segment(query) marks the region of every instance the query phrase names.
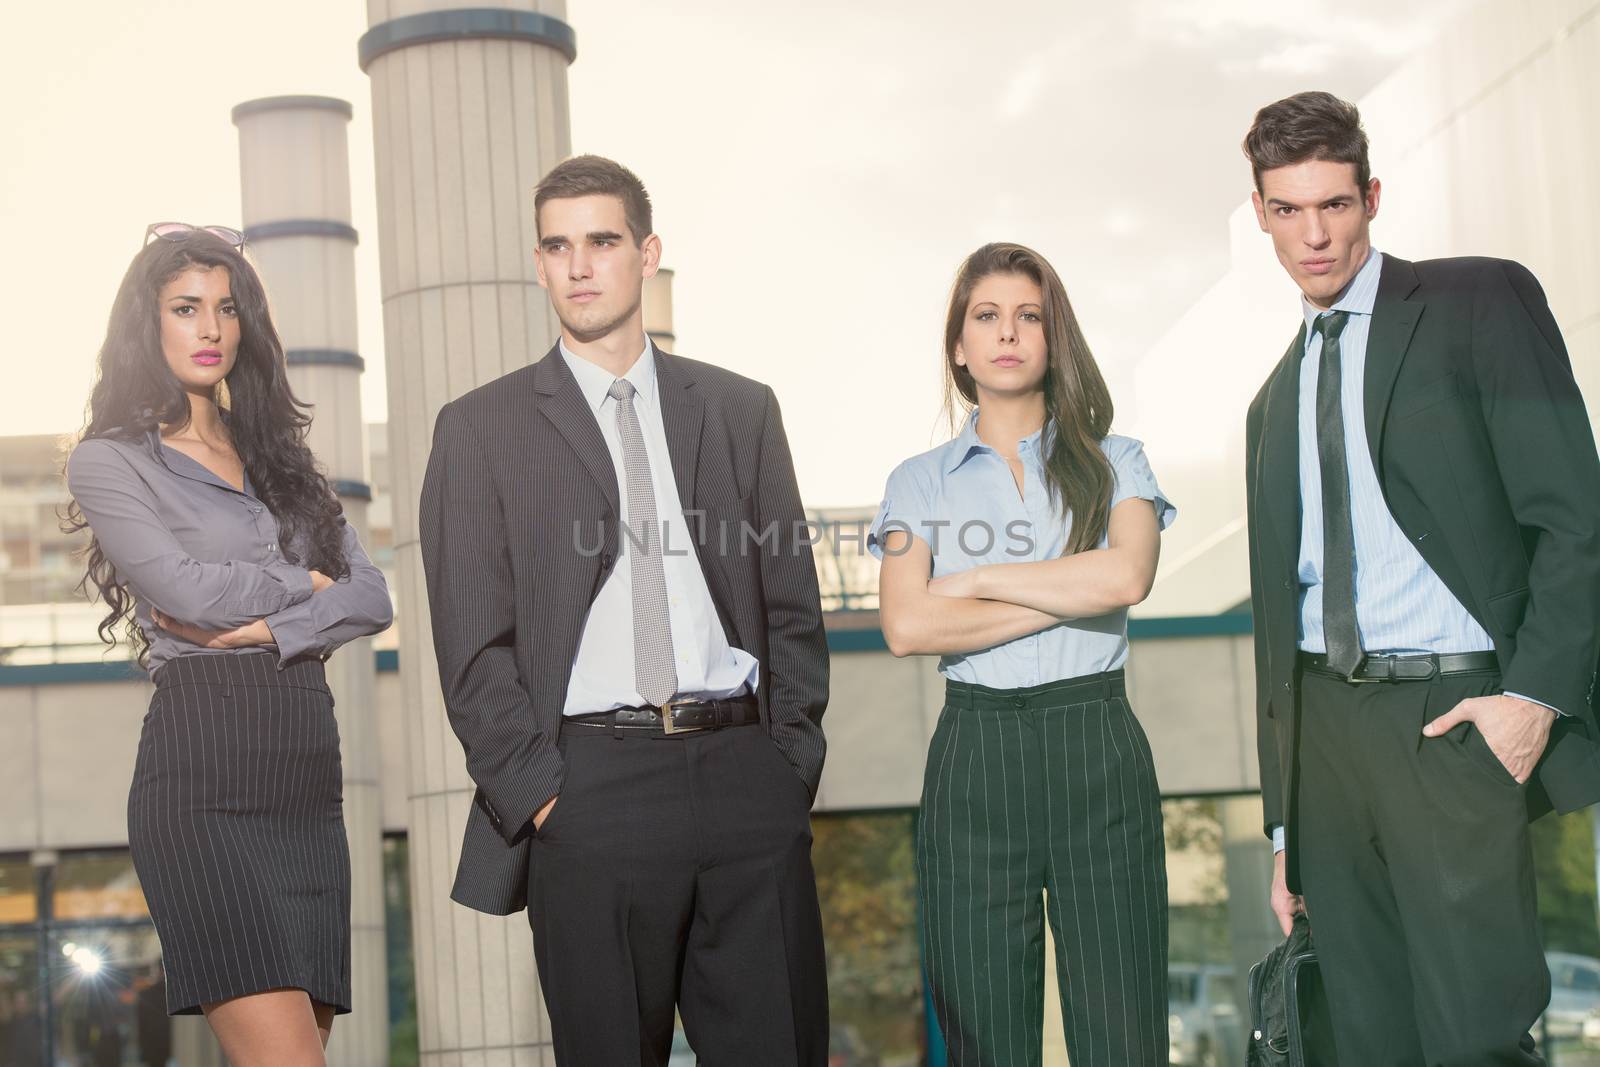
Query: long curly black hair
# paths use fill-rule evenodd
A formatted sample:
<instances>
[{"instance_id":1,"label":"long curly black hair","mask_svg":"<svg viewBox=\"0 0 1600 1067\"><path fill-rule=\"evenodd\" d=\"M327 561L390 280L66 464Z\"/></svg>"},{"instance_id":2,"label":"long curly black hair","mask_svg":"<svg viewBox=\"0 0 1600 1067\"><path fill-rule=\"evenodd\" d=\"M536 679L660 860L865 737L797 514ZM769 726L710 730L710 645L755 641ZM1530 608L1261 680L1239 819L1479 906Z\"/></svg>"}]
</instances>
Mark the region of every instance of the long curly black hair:
<instances>
[{"instance_id":1,"label":"long curly black hair","mask_svg":"<svg viewBox=\"0 0 1600 1067\"><path fill-rule=\"evenodd\" d=\"M166 363L161 342L158 294L168 282L191 267L226 269L241 332L236 361L226 380L227 399L222 418L233 445L250 476L256 495L278 520L280 548L288 561L319 571L336 580L350 573L343 549L343 513L340 503L306 443L310 406L295 398L288 382L282 344L270 318L267 298L259 276L241 252L209 232L198 230L177 239L152 240L133 258L115 297L80 440L101 437L136 441L161 426L184 427L191 417L187 393ZM149 643L133 616L134 598L92 534L84 553L88 566L78 590L88 596L92 585L109 610L97 629L103 642L115 646L117 625L125 621L127 638L142 664L147 660ZM76 501L69 502L62 529L74 533L90 526Z\"/></svg>"}]
</instances>

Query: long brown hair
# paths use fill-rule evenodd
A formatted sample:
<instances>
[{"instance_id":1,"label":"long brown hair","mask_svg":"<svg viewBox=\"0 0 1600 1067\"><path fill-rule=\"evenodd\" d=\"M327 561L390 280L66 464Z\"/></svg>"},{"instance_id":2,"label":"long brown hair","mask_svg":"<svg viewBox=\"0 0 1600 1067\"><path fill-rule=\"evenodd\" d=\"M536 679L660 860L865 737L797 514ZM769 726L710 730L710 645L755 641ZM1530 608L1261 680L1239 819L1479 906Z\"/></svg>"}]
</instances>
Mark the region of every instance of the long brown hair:
<instances>
[{"instance_id":1,"label":"long brown hair","mask_svg":"<svg viewBox=\"0 0 1600 1067\"><path fill-rule=\"evenodd\" d=\"M956 346L960 340L973 290L982 279L995 274L1020 274L1040 285L1047 363L1043 386L1047 420L1041 438L1046 486L1053 504L1073 519L1065 555L1096 547L1107 529L1114 475L1100 444L1109 433L1114 410L1110 394L1077 321L1063 284L1052 266L1038 253L1019 244L997 242L984 245L964 260L952 288L945 331L945 406L953 425L957 417L957 394L969 412L979 399L971 371L956 362Z\"/></svg>"}]
</instances>

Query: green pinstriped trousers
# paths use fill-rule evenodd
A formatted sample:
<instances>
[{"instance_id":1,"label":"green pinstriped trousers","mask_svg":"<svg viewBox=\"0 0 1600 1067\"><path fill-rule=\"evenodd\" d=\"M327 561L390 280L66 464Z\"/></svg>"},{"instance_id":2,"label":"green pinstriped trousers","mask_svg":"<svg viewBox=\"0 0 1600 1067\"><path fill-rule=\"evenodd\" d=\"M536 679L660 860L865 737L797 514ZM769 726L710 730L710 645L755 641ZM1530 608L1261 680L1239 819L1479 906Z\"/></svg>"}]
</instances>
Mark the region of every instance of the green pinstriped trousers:
<instances>
[{"instance_id":1,"label":"green pinstriped trousers","mask_svg":"<svg viewBox=\"0 0 1600 1067\"><path fill-rule=\"evenodd\" d=\"M1064 1028L1072 1067L1164 1067L1168 1062L1167 997L1167 891L1160 797L1148 742L1126 699L1121 670L1023 689L1004 690L952 682L930 747L916 841L925 964L934 1006L949 1052L949 1067L1017 1067L1041 1064L1044 990L1044 923L1048 921L1055 943Z\"/></svg>"}]
</instances>

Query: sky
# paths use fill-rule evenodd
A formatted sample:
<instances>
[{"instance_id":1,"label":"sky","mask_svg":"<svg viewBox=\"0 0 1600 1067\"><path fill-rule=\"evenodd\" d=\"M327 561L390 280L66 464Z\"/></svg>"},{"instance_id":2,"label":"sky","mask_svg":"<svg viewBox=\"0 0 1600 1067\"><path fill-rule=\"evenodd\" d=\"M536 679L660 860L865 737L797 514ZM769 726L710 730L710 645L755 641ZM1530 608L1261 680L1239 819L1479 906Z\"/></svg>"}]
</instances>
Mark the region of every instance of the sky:
<instances>
[{"instance_id":1,"label":"sky","mask_svg":"<svg viewBox=\"0 0 1600 1067\"><path fill-rule=\"evenodd\" d=\"M874 504L896 462L944 440L940 340L949 286L962 257L987 240L1015 240L1035 247L1054 263L1123 412L1115 429L1138 434L1132 371L1140 357L1227 267L1227 217L1251 188L1239 142L1257 107L1300 89L1323 88L1355 100L1434 36L1467 0L1259 2L1255 0L994 0L981 6L937 0L819 0L803 7L722 0L571 0L566 12L579 46L569 77L574 152L597 152L626 162L648 185L673 282L677 351L769 382L781 401L804 497L810 507ZM237 224L241 206L233 104L261 96L304 93L340 97L355 105L350 138L365 420L382 420L386 407L368 80L355 61L367 14L360 0L143 0L81 0L76 5L20 5L0 40L0 310L10 336L1 350L0 434L69 433L79 428L113 292L149 221Z\"/></svg>"}]
</instances>

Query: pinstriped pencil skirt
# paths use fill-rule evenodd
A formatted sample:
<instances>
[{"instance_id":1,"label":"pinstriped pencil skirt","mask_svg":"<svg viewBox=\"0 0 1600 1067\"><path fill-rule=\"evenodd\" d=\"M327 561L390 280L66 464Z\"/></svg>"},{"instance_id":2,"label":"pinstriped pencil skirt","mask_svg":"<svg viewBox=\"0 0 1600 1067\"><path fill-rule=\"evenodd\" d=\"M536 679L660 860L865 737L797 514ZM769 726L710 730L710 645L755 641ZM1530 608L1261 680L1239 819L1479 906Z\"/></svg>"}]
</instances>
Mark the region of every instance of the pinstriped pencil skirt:
<instances>
[{"instance_id":1,"label":"pinstriped pencil skirt","mask_svg":"<svg viewBox=\"0 0 1600 1067\"><path fill-rule=\"evenodd\" d=\"M279 670L276 655L248 654L192 654L169 661L154 672L156 688L141 734L128 810L130 850L162 946L169 1014L197 1014L203 1004L271 989L298 988L342 1014L350 1010L350 863L342 813L342 779L338 732L321 661L299 662Z\"/></svg>"}]
</instances>

